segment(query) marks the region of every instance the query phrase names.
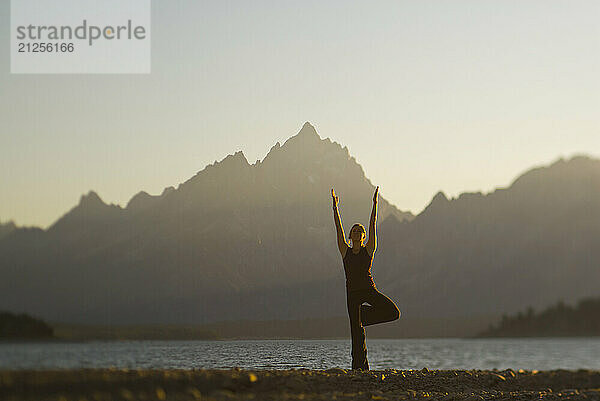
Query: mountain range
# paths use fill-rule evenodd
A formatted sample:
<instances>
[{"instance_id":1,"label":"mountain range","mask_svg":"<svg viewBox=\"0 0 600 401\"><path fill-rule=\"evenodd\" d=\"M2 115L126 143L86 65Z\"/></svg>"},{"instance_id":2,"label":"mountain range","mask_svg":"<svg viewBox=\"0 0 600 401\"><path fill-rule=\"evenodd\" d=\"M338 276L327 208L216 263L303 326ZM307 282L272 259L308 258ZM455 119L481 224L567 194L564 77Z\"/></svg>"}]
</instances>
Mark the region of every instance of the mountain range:
<instances>
[{"instance_id":1,"label":"mountain range","mask_svg":"<svg viewBox=\"0 0 600 401\"><path fill-rule=\"evenodd\" d=\"M102 324L205 323L221 321L320 318L345 315L344 273L336 244L331 205L330 187L340 195L340 210L346 233L354 222L368 223L374 187L347 148L329 139L322 139L308 122L297 134L272 147L264 159L250 165L241 150L204 168L188 180L157 195L139 192L124 207L105 203L93 190L80 197L79 203L45 230L33 227L17 227L10 223L0 225L0 303L5 310L25 312L53 321ZM377 251L372 269L377 287L396 302L404 316L439 319L510 314L528 305L541 308L561 299L568 301L598 294L600 250L600 161L584 155L528 170L507 187L488 193L464 193L452 200L440 192L418 216L404 212L380 197Z\"/></svg>"}]
</instances>

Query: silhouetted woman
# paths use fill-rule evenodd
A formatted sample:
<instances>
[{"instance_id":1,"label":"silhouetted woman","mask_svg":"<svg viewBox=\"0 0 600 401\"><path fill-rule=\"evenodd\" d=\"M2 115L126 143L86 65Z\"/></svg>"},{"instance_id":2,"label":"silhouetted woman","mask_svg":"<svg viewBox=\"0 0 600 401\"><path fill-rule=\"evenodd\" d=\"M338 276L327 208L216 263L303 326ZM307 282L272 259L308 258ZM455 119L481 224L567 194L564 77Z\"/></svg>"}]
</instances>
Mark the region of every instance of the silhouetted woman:
<instances>
[{"instance_id":1,"label":"silhouetted woman","mask_svg":"<svg viewBox=\"0 0 600 401\"><path fill-rule=\"evenodd\" d=\"M332 187L333 209L334 219L337 232L337 241L339 250L342 255L346 279L346 294L352 341L352 369L359 369L368 370L369 366L367 358L366 340L364 326L392 321L399 318L400 312L394 302L376 289L371 273L372 259L377 246L376 231L376 223L378 192L379 187L377 187L373 197L373 204L369 227L369 237L365 246L362 245L365 237L365 230L363 226L357 223L352 226L349 237L352 241L352 248L346 243L338 209L339 198L335 194ZM366 302L370 305L361 305Z\"/></svg>"}]
</instances>

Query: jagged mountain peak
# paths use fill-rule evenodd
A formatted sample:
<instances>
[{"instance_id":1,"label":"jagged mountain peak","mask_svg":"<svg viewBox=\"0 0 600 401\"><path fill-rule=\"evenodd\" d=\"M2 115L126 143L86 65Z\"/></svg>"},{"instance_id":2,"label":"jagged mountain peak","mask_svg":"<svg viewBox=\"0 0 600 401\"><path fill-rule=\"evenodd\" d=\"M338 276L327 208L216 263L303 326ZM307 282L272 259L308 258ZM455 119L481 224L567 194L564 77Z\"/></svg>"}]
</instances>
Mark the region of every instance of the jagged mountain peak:
<instances>
[{"instance_id":1,"label":"jagged mountain peak","mask_svg":"<svg viewBox=\"0 0 600 401\"><path fill-rule=\"evenodd\" d=\"M266 199L290 202L303 202L307 205L311 205L334 184L342 190L346 188L353 198L355 194L373 192L374 186L365 176L364 171L355 158L350 156L348 148L330 139L321 139L313 125L306 122L297 134L287 139L283 145L279 141L273 145L263 160L250 165L242 151L238 151L217 162L207 166L190 179L179 185L164 207L172 207L176 204L184 205L177 207L179 211L188 210L197 213L208 208L218 209L235 202L250 205L263 204ZM395 213L399 219L412 218L412 214L399 211L393 206L382 200L382 214Z\"/></svg>"},{"instance_id":2,"label":"jagged mountain peak","mask_svg":"<svg viewBox=\"0 0 600 401\"><path fill-rule=\"evenodd\" d=\"M421 214L422 215L428 214L439 209L443 208L448 205L450 201L447 197L443 191L438 191L432 199L431 201Z\"/></svg>"},{"instance_id":3,"label":"jagged mountain peak","mask_svg":"<svg viewBox=\"0 0 600 401\"><path fill-rule=\"evenodd\" d=\"M81 195L79 203L79 206L86 207L88 207L107 206L105 202L102 201L102 200L96 192L92 190L91 190L86 194Z\"/></svg>"},{"instance_id":4,"label":"jagged mountain peak","mask_svg":"<svg viewBox=\"0 0 600 401\"><path fill-rule=\"evenodd\" d=\"M208 170L215 168L220 168L220 167L233 165L234 166L250 166L250 165L243 152L243 151L239 150L232 154L229 154L220 160L216 160L212 163L208 165L203 169L199 171L196 175L200 175L203 171Z\"/></svg>"},{"instance_id":5,"label":"jagged mountain peak","mask_svg":"<svg viewBox=\"0 0 600 401\"><path fill-rule=\"evenodd\" d=\"M449 200L443 191L438 191L434 197L433 198L430 204L440 203L445 203L449 202Z\"/></svg>"},{"instance_id":6,"label":"jagged mountain peak","mask_svg":"<svg viewBox=\"0 0 600 401\"><path fill-rule=\"evenodd\" d=\"M240 150L233 153L235 154L230 154L224 158L220 161L216 161L212 164L215 166L220 165L218 166L230 165L241 166L239 165L247 166L251 166L243 153L244 152Z\"/></svg>"},{"instance_id":7,"label":"jagged mountain peak","mask_svg":"<svg viewBox=\"0 0 600 401\"><path fill-rule=\"evenodd\" d=\"M256 164L262 166L272 166L283 162L288 165L303 165L306 167L310 165L322 165L341 166L345 161L355 165L356 162L350 155L347 147L343 147L338 143L333 141L329 138L321 138L317 132L314 126L306 122L297 134L287 139L282 146L279 141L273 146L262 161Z\"/></svg>"},{"instance_id":8,"label":"jagged mountain peak","mask_svg":"<svg viewBox=\"0 0 600 401\"><path fill-rule=\"evenodd\" d=\"M203 169L199 171L192 177L178 186L177 191L178 191L192 184L203 177L210 176L212 172L219 172L216 174L226 173L224 174L234 173L234 174L238 172L240 168L252 167L241 150L229 155L219 161L215 160L213 163L208 165Z\"/></svg>"},{"instance_id":9,"label":"jagged mountain peak","mask_svg":"<svg viewBox=\"0 0 600 401\"><path fill-rule=\"evenodd\" d=\"M280 142L278 140L275 145L273 145L267 154L263 159L262 161L258 160L256 164L257 165L259 165L266 160L271 158L280 150L281 146Z\"/></svg>"},{"instance_id":10,"label":"jagged mountain peak","mask_svg":"<svg viewBox=\"0 0 600 401\"><path fill-rule=\"evenodd\" d=\"M85 230L88 223L93 219L97 221L107 221L110 219L118 218L124 210L121 206L114 204L106 204L98 195L95 191L91 190L86 194L82 195L78 204L61 217L50 226L47 231L54 232L72 229L76 226L81 230Z\"/></svg>"},{"instance_id":11,"label":"jagged mountain peak","mask_svg":"<svg viewBox=\"0 0 600 401\"><path fill-rule=\"evenodd\" d=\"M302 136L315 136L319 138L320 140L320 137L317 132L313 125L311 124L307 121L303 125L301 129L297 135Z\"/></svg>"},{"instance_id":12,"label":"jagged mountain peak","mask_svg":"<svg viewBox=\"0 0 600 401\"><path fill-rule=\"evenodd\" d=\"M252 168L243 152L240 150L228 155L220 161L216 161L198 172L192 177L178 186L176 190L167 190L164 198L173 199L185 199L185 203L189 205L195 204L198 200L206 196L204 193L207 189L206 185L218 188L217 192L211 191L215 197L219 191L223 190L223 184L229 185L238 181L252 172Z\"/></svg>"},{"instance_id":13,"label":"jagged mountain peak","mask_svg":"<svg viewBox=\"0 0 600 401\"><path fill-rule=\"evenodd\" d=\"M252 165L261 167L272 166L282 162L287 165L296 164L317 164L321 165L326 164L341 166L341 163L349 162L351 164L358 164L355 159L351 156L348 147L334 141L329 138L321 138L312 124L306 122L297 134L284 141L283 145L279 141L274 144L262 160L258 160Z\"/></svg>"},{"instance_id":14,"label":"jagged mountain peak","mask_svg":"<svg viewBox=\"0 0 600 401\"><path fill-rule=\"evenodd\" d=\"M320 143L322 140L318 134L315 128L309 122L305 122L299 132L295 135L291 137L286 140L282 147L287 148L287 147L308 146Z\"/></svg>"},{"instance_id":15,"label":"jagged mountain peak","mask_svg":"<svg viewBox=\"0 0 600 401\"><path fill-rule=\"evenodd\" d=\"M161 193L161 197L163 197L176 190L175 189L173 186L169 186L169 187L164 188L163 192Z\"/></svg>"}]
</instances>

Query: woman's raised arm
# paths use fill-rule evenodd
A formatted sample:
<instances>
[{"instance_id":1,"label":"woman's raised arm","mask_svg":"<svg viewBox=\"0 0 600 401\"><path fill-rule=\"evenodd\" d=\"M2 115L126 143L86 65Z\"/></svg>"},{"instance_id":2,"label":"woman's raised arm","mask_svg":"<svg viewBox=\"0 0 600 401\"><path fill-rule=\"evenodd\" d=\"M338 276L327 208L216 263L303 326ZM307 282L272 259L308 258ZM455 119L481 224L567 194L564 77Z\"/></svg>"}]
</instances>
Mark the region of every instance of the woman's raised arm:
<instances>
[{"instance_id":1,"label":"woman's raised arm","mask_svg":"<svg viewBox=\"0 0 600 401\"><path fill-rule=\"evenodd\" d=\"M377 246L376 229L377 207L378 199L378 191L379 187L377 187L374 194L373 199L373 204L372 209L369 226L369 236L367 242L365 246L370 255L373 255L375 251Z\"/></svg>"},{"instance_id":2,"label":"woman's raised arm","mask_svg":"<svg viewBox=\"0 0 600 401\"><path fill-rule=\"evenodd\" d=\"M338 210L338 206L339 198L335 194L332 187L331 192L333 204L333 210L334 220L336 228L337 240L338 247L342 257L345 255L346 250L348 247L347 243L346 243L342 225Z\"/></svg>"}]
</instances>

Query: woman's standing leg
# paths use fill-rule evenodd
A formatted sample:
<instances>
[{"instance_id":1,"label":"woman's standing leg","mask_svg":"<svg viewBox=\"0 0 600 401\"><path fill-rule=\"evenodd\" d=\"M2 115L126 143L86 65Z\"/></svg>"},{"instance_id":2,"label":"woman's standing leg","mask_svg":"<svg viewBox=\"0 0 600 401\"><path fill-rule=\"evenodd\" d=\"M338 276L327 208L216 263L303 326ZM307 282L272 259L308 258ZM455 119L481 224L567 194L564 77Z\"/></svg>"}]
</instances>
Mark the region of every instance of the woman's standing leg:
<instances>
[{"instance_id":1,"label":"woman's standing leg","mask_svg":"<svg viewBox=\"0 0 600 401\"><path fill-rule=\"evenodd\" d=\"M350 323L352 343L352 369L360 369L369 370L368 360L367 360L366 337L364 328L361 324L360 307L363 301L364 291L347 291L347 305Z\"/></svg>"},{"instance_id":2,"label":"woman's standing leg","mask_svg":"<svg viewBox=\"0 0 600 401\"><path fill-rule=\"evenodd\" d=\"M380 292L375 287L365 293L364 300L371 305L364 305L360 306L361 311L360 315L362 325L365 326L392 321L398 319L400 316L400 312L398 308L392 300Z\"/></svg>"}]
</instances>

